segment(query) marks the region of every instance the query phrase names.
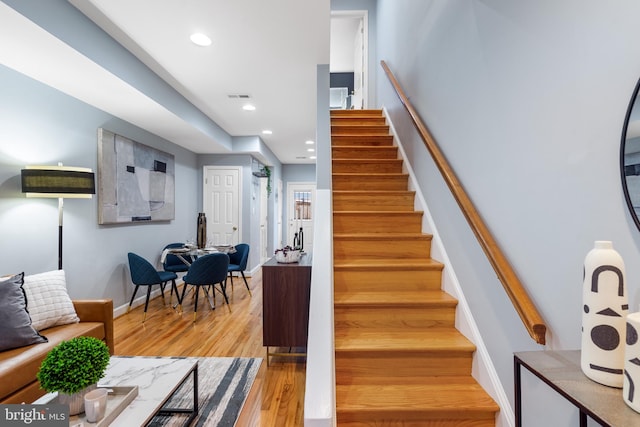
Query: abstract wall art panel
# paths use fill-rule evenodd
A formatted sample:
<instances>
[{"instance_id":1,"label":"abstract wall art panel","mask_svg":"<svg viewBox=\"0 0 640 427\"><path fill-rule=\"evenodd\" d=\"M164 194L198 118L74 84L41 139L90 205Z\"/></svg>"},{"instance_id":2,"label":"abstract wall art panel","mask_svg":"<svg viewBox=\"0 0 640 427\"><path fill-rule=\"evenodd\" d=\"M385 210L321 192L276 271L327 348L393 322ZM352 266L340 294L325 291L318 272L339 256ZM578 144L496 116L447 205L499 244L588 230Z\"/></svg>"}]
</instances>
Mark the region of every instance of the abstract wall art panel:
<instances>
[{"instance_id":1,"label":"abstract wall art panel","mask_svg":"<svg viewBox=\"0 0 640 427\"><path fill-rule=\"evenodd\" d=\"M107 224L158 221L166 221L175 219L175 161L173 155L153 148L107 130L100 128L98 132L98 224Z\"/></svg>"}]
</instances>

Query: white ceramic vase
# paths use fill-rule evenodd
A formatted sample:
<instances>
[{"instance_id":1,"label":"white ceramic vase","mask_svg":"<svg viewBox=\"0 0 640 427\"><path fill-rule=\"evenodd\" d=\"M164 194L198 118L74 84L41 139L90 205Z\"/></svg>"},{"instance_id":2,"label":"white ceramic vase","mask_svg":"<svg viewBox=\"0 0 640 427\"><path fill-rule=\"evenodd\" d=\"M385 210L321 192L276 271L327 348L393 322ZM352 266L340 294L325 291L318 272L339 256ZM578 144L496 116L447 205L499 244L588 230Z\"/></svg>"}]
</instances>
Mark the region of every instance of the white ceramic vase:
<instances>
[{"instance_id":1,"label":"white ceramic vase","mask_svg":"<svg viewBox=\"0 0 640 427\"><path fill-rule=\"evenodd\" d=\"M628 299L626 289L624 262L610 241L596 241L593 248L586 256L584 263L582 330L581 366L582 370L587 377L601 384L619 388L623 388L623 378L626 326L626 317L628 310Z\"/></svg>"},{"instance_id":2,"label":"white ceramic vase","mask_svg":"<svg viewBox=\"0 0 640 427\"><path fill-rule=\"evenodd\" d=\"M61 392L58 393L58 400L60 404L69 405L69 415L77 415L82 413L85 411L84 404L84 397L88 392L93 390L97 388L97 384L93 384L76 393L70 394L65 393Z\"/></svg>"}]
</instances>

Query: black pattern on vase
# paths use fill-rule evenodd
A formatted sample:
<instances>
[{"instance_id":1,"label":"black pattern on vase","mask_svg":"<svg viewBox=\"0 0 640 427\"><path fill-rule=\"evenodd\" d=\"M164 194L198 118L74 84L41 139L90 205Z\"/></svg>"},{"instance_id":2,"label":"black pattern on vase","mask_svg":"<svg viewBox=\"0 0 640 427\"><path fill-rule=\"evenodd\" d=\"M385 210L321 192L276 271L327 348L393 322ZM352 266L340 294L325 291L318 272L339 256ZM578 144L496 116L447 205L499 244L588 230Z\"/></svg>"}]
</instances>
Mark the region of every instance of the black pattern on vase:
<instances>
[{"instance_id":1,"label":"black pattern on vase","mask_svg":"<svg viewBox=\"0 0 640 427\"><path fill-rule=\"evenodd\" d=\"M614 250L611 241L596 241L594 247L585 258L584 266L583 289L582 338L581 367L585 375L594 381L612 387L623 388L625 357L626 318L628 310L628 300L626 289L624 264L620 255Z\"/></svg>"},{"instance_id":2,"label":"black pattern on vase","mask_svg":"<svg viewBox=\"0 0 640 427\"><path fill-rule=\"evenodd\" d=\"M626 330L626 339L623 390L623 399L627 405L631 407L634 411L640 412L640 398L635 392L635 385L640 383L640 344L638 331L640 330L640 313L633 313L627 315Z\"/></svg>"}]
</instances>

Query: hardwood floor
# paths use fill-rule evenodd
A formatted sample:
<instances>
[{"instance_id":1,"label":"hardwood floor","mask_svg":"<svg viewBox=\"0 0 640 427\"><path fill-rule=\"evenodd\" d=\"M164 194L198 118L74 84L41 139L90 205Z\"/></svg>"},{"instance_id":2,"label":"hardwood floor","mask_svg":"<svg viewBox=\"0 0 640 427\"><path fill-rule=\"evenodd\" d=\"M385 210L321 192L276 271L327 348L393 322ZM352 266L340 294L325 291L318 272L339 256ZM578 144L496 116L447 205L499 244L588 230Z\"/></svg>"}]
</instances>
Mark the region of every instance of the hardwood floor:
<instances>
[{"instance_id":1,"label":"hardwood floor","mask_svg":"<svg viewBox=\"0 0 640 427\"><path fill-rule=\"evenodd\" d=\"M200 293L197 321L193 323L193 300L190 293L185 296L182 315L168 303L163 307L160 296L149 303L146 322L142 323L144 304L115 319L115 354L121 355L224 357L260 357L264 359L253 388L237 423L237 427L270 426L300 426L304 425L303 416L306 360L302 357L272 357L268 368L266 361L266 349L262 345L262 297L261 274L258 272L248 280L253 295L249 296L241 278L234 278L234 291L228 286L231 309L231 314L224 305L222 296L217 294L215 311L211 309ZM169 292L167 287L166 296L168 301Z\"/></svg>"}]
</instances>

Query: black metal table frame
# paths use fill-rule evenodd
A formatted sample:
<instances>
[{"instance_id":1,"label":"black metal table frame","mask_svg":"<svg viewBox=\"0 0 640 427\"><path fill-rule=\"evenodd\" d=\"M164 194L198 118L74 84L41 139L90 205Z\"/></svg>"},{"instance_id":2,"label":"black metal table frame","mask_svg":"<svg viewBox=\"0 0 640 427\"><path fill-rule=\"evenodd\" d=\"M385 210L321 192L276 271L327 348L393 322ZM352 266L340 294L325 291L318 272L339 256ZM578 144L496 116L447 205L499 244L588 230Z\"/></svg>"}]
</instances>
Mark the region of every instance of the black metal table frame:
<instances>
[{"instance_id":1,"label":"black metal table frame","mask_svg":"<svg viewBox=\"0 0 640 427\"><path fill-rule=\"evenodd\" d=\"M516 427L522 427L522 402L521 379L521 367L523 366L536 377L542 381L572 404L579 409L580 427L587 427L587 415L595 421L606 427L611 427L606 422L568 394L563 391L532 367L522 360L516 355L514 355L514 370L515 404L515 423Z\"/></svg>"},{"instance_id":2,"label":"black metal table frame","mask_svg":"<svg viewBox=\"0 0 640 427\"><path fill-rule=\"evenodd\" d=\"M183 425L185 426L189 426L197 416L199 411L198 406L198 363L196 362L172 394L168 396L162 404L163 405L172 398L175 393L180 389L189 378L189 374L193 374L193 408L166 408L161 406L154 416L158 415L177 414L175 413L191 414ZM149 421L148 425L152 421Z\"/></svg>"}]
</instances>

